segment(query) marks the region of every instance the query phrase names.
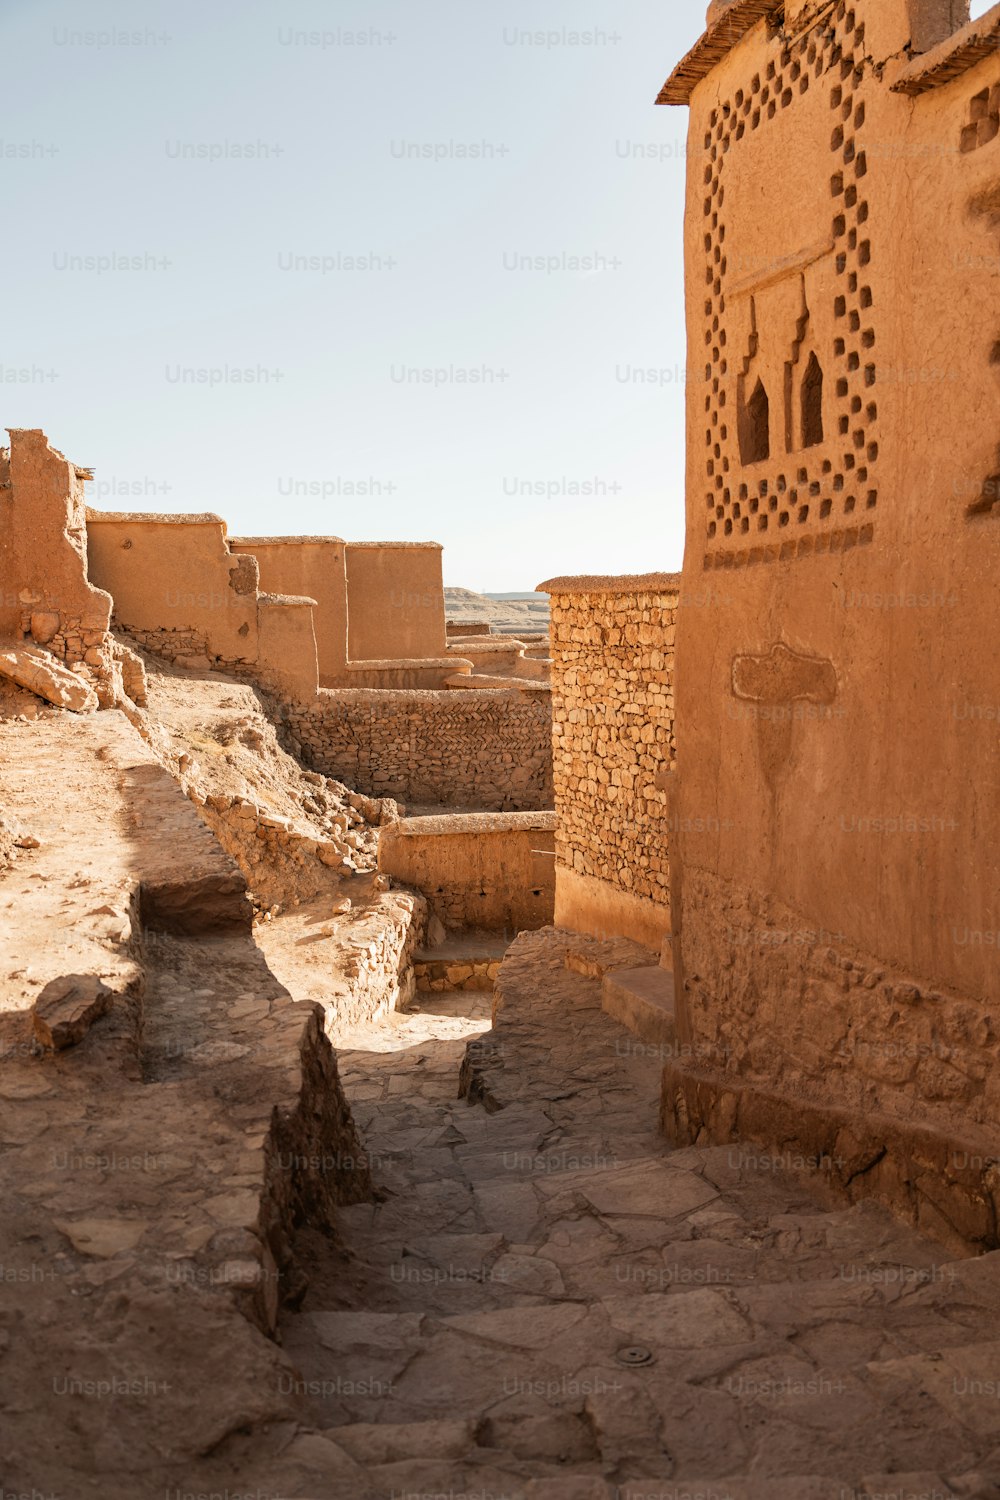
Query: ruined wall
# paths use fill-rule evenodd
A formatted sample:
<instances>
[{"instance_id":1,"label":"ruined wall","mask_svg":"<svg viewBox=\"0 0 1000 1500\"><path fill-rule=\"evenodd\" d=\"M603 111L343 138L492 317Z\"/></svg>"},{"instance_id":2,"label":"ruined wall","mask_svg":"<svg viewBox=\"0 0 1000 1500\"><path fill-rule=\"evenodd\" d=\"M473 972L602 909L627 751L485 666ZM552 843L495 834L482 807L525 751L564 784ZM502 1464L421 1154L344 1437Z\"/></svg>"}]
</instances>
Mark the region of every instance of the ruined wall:
<instances>
[{"instance_id":1,"label":"ruined wall","mask_svg":"<svg viewBox=\"0 0 1000 1500\"><path fill-rule=\"evenodd\" d=\"M633 578L563 578L540 585L551 597L554 786L557 812L556 919L560 925L602 936L624 935L657 951L670 928L667 797L656 781L675 761L673 668L679 580L674 574Z\"/></svg>"},{"instance_id":2,"label":"ruined wall","mask_svg":"<svg viewBox=\"0 0 1000 1500\"><path fill-rule=\"evenodd\" d=\"M337 537L250 537L229 539L229 547L235 553L248 553L257 559L261 589L269 594L310 597L316 601L314 623L321 686L342 684L347 660L347 611L346 544Z\"/></svg>"},{"instance_id":3,"label":"ruined wall","mask_svg":"<svg viewBox=\"0 0 1000 1500\"><path fill-rule=\"evenodd\" d=\"M446 928L489 930L508 934L512 941L519 931L551 924L554 911L554 847L555 813L487 813L405 819L380 831L379 870L423 893L431 910Z\"/></svg>"},{"instance_id":4,"label":"ruined wall","mask_svg":"<svg viewBox=\"0 0 1000 1500\"><path fill-rule=\"evenodd\" d=\"M227 547L225 522L216 515L156 515L103 513L91 510L86 515L91 576L114 597L114 620L152 650L162 643L162 654L171 655L170 635L182 636L200 650L180 649L180 656L208 666L216 658L223 663L256 662L258 654L257 565L251 557L232 555ZM202 642L205 656L198 660Z\"/></svg>"},{"instance_id":5,"label":"ruined wall","mask_svg":"<svg viewBox=\"0 0 1000 1500\"><path fill-rule=\"evenodd\" d=\"M17 643L26 639L43 646L70 666L84 661L99 667L109 623L111 599L88 579L83 482L88 471L80 470L50 445L41 429L10 429L11 449L0 451L0 640Z\"/></svg>"},{"instance_id":6,"label":"ruined wall","mask_svg":"<svg viewBox=\"0 0 1000 1500\"><path fill-rule=\"evenodd\" d=\"M519 693L489 692L473 693L349 690L321 691L314 705L286 708L285 725L310 766L370 796L390 796L408 802L488 810L534 810L552 807L551 716L547 696L526 701Z\"/></svg>"},{"instance_id":7,"label":"ruined wall","mask_svg":"<svg viewBox=\"0 0 1000 1500\"><path fill-rule=\"evenodd\" d=\"M435 543L352 543L347 548L348 630L348 656L353 663L371 660L437 658L445 657L446 638L441 546Z\"/></svg>"},{"instance_id":8,"label":"ruined wall","mask_svg":"<svg viewBox=\"0 0 1000 1500\"><path fill-rule=\"evenodd\" d=\"M1000 1103L1000 803L995 790L1000 657L983 649L1000 611L998 329L988 314L1000 301L1000 57L994 36L909 61L904 44L929 7L892 0L857 0L810 24L799 15L783 33L756 19L738 44L685 62L691 105L686 241L689 356L685 594L702 592L707 607L680 613L676 707L683 730L671 809L680 830L671 852L682 909L674 924L681 1038L717 1058L696 1088L671 1073L665 1103L667 1126L682 1139L748 1129L753 1097L808 1102L811 1108L893 1121L911 1136L925 1128L953 1141L995 1131ZM847 1151L855 1190L884 1153L876 1143L863 1161ZM914 1215L962 1214L953 1204L932 1208L923 1189Z\"/></svg>"}]
</instances>

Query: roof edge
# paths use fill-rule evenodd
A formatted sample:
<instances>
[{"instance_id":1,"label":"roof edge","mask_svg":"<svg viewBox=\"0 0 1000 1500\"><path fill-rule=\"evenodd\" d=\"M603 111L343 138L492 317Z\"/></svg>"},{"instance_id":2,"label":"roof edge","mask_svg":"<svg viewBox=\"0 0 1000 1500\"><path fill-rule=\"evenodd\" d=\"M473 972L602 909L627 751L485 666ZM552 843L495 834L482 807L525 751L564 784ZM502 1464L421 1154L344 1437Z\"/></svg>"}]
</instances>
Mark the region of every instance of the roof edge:
<instances>
[{"instance_id":1,"label":"roof edge","mask_svg":"<svg viewBox=\"0 0 1000 1500\"><path fill-rule=\"evenodd\" d=\"M891 86L891 91L914 97L949 83L974 67L985 58L996 54L1000 31L1000 4L995 4L992 8L931 49L914 58L904 66Z\"/></svg>"},{"instance_id":2,"label":"roof edge","mask_svg":"<svg viewBox=\"0 0 1000 1500\"><path fill-rule=\"evenodd\" d=\"M537 586L536 591L551 594L593 593L624 594L643 592L675 592L680 590L682 578L681 573L665 573L661 572L638 575L583 575L556 577Z\"/></svg>"},{"instance_id":3,"label":"roof edge","mask_svg":"<svg viewBox=\"0 0 1000 1500\"><path fill-rule=\"evenodd\" d=\"M737 43L761 20L783 8L783 0L735 0L729 9L706 31L695 45L677 65L657 97L657 105L688 105L695 87L723 60Z\"/></svg>"}]
</instances>

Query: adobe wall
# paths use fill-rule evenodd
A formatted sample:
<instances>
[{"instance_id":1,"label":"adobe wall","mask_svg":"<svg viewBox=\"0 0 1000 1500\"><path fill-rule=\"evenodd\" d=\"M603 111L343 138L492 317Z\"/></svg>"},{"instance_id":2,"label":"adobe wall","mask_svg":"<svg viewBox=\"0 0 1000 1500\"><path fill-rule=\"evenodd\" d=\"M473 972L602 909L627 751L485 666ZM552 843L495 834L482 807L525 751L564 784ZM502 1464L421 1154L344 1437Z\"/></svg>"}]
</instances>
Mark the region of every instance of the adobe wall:
<instances>
[{"instance_id":1,"label":"adobe wall","mask_svg":"<svg viewBox=\"0 0 1000 1500\"><path fill-rule=\"evenodd\" d=\"M348 602L348 657L353 663L369 660L439 658L446 656L446 636L441 546L435 543L352 543L347 546L346 559Z\"/></svg>"},{"instance_id":2,"label":"adobe wall","mask_svg":"<svg viewBox=\"0 0 1000 1500\"><path fill-rule=\"evenodd\" d=\"M574 930L601 936L625 936L658 952L670 928L667 796L656 782L675 762L673 670L679 584L677 575L658 574L632 578L560 578L539 586L551 596L551 621L554 789L558 819L556 841L556 923Z\"/></svg>"},{"instance_id":3,"label":"adobe wall","mask_svg":"<svg viewBox=\"0 0 1000 1500\"><path fill-rule=\"evenodd\" d=\"M228 539L231 552L249 554L257 559L261 589L269 594L312 597L317 603L314 622L320 679L322 686L333 686L343 681L347 660L347 607L346 545L342 539L334 537L249 537Z\"/></svg>"},{"instance_id":4,"label":"adobe wall","mask_svg":"<svg viewBox=\"0 0 1000 1500\"><path fill-rule=\"evenodd\" d=\"M258 657L257 566L252 557L234 556L227 546L225 521L214 515L161 515L105 513L89 510L85 519L91 575L114 599L114 620L150 648L170 657L173 636L183 636L193 647L180 647L180 659L198 659L202 654L223 664L254 663Z\"/></svg>"},{"instance_id":5,"label":"adobe wall","mask_svg":"<svg viewBox=\"0 0 1000 1500\"><path fill-rule=\"evenodd\" d=\"M96 665L109 628L111 598L88 578L83 482L89 471L79 469L49 444L43 431L36 429L10 429L10 450L0 449L0 640L17 643L27 639L43 646L70 666L87 660Z\"/></svg>"},{"instance_id":6,"label":"adobe wall","mask_svg":"<svg viewBox=\"0 0 1000 1500\"><path fill-rule=\"evenodd\" d=\"M551 717L547 695L529 700L514 692L383 691L358 689L320 693L314 705L286 707L284 724L310 766L369 796L389 796L405 802L497 811L539 810L552 808Z\"/></svg>"},{"instance_id":7,"label":"adobe wall","mask_svg":"<svg viewBox=\"0 0 1000 1500\"><path fill-rule=\"evenodd\" d=\"M487 813L405 819L380 831L379 870L420 891L441 923L450 930L473 929L508 933L511 939L521 930L541 928L554 921L554 847L555 813Z\"/></svg>"},{"instance_id":8,"label":"adobe wall","mask_svg":"<svg viewBox=\"0 0 1000 1500\"><path fill-rule=\"evenodd\" d=\"M702 592L707 607L679 615L676 708L682 731L672 804L676 966L680 1040L715 1052L714 1071L668 1070L663 1116L675 1139L727 1139L735 1133L790 1139L807 1101L842 1145L843 1184L905 1202L925 1228L954 1224L990 1239L999 1209L988 1182L1000 1109L1000 801L997 790L1000 655L988 648L1000 610L998 330L986 311L1000 300L1000 7L937 55L908 61L905 43L933 9L891 0L857 0L810 27L796 10L786 35L757 18L711 67L712 37L681 66L665 94L692 80L686 238L689 359L685 594ZM960 1162L978 1154L988 1169L962 1184ZM836 1123L845 1116L866 1126L865 1149ZM725 16L752 18L751 0L737 0Z\"/></svg>"}]
</instances>

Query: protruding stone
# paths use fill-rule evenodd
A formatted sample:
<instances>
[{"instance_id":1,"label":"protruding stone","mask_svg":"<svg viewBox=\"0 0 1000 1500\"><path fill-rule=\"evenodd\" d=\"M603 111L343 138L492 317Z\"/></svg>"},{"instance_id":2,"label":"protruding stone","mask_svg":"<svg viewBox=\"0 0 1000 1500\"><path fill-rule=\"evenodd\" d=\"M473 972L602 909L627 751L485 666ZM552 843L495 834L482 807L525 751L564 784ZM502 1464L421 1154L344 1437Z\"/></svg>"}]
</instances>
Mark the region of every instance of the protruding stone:
<instances>
[{"instance_id":1,"label":"protruding stone","mask_svg":"<svg viewBox=\"0 0 1000 1500\"><path fill-rule=\"evenodd\" d=\"M60 618L57 612L32 612L30 623L31 636L40 645L47 645L58 632L60 624Z\"/></svg>"},{"instance_id":2,"label":"protruding stone","mask_svg":"<svg viewBox=\"0 0 1000 1500\"><path fill-rule=\"evenodd\" d=\"M60 664L49 654L36 647L26 647L0 653L0 675L4 676L56 706L78 712L92 712L98 708L97 696L86 681Z\"/></svg>"},{"instance_id":3,"label":"protruding stone","mask_svg":"<svg viewBox=\"0 0 1000 1500\"><path fill-rule=\"evenodd\" d=\"M110 1009L114 998L113 993L98 976L70 975L54 980L45 986L33 1008L33 1028L35 1036L41 1045L51 1050L61 1050L79 1043L94 1023Z\"/></svg>"}]
</instances>

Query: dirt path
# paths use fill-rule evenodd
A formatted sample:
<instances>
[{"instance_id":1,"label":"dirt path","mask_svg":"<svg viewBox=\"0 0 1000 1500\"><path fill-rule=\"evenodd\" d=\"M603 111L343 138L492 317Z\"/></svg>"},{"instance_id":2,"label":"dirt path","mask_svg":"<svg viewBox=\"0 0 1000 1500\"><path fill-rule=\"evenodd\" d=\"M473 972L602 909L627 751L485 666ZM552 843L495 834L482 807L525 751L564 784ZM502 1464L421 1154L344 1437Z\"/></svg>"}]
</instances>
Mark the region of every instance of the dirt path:
<instances>
[{"instance_id":1,"label":"dirt path","mask_svg":"<svg viewBox=\"0 0 1000 1500\"><path fill-rule=\"evenodd\" d=\"M599 985L564 968L565 939L552 933L521 936L503 968L497 1028L490 1032L471 995L421 997L419 1009L345 1043L339 1061L381 1200L341 1211L339 1250L306 1237L311 1287L302 1309L284 1319L285 1348L300 1369L316 1425L328 1440L365 1465L373 1495L458 1494L571 1500L656 1495L658 1500L852 1500L855 1495L999 1497L1000 1453L999 1344L990 1340L1000 1296L1000 1257L946 1264L943 1253L874 1206L832 1209L768 1158L741 1148L669 1152L654 1129L659 1063L600 1011ZM466 1043L476 1038L468 1074L486 1107L456 1097Z\"/></svg>"}]
</instances>

